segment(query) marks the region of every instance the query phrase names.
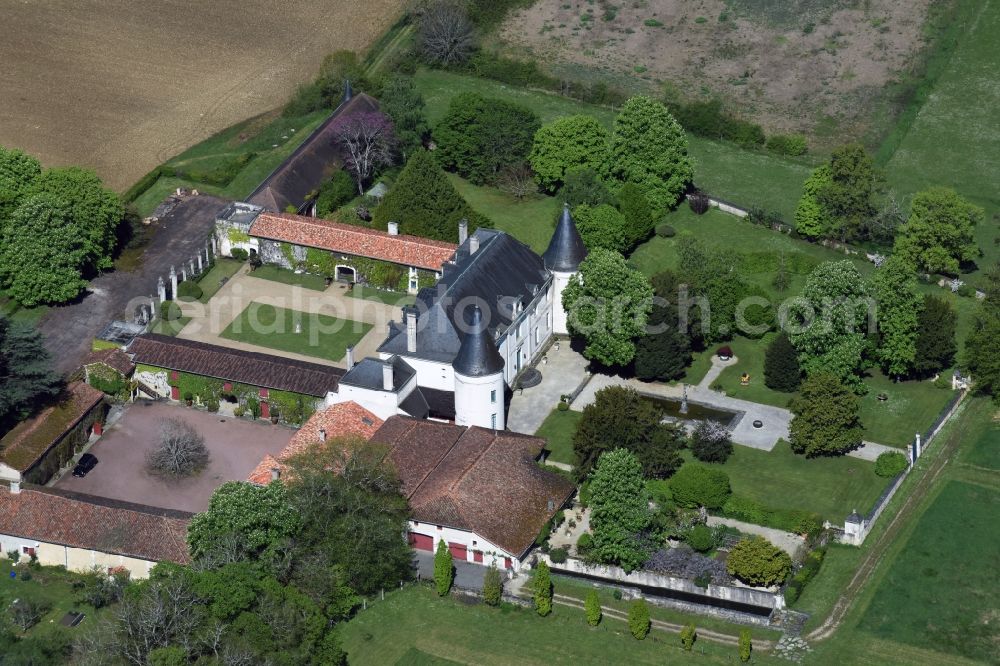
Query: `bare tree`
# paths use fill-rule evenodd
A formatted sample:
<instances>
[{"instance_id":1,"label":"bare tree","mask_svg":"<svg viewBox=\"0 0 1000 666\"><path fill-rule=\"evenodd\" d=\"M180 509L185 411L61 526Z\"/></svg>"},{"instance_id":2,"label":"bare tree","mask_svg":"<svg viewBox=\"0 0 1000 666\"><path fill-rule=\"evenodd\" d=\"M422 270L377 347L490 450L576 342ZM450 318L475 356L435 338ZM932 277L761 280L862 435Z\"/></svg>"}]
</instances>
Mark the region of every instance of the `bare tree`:
<instances>
[{"instance_id":1,"label":"bare tree","mask_svg":"<svg viewBox=\"0 0 1000 666\"><path fill-rule=\"evenodd\" d=\"M497 178L497 183L500 189L516 198L519 201L529 194L537 190L537 185L534 179L534 175L528 165L524 163L518 163L502 169Z\"/></svg>"},{"instance_id":2,"label":"bare tree","mask_svg":"<svg viewBox=\"0 0 1000 666\"><path fill-rule=\"evenodd\" d=\"M418 43L420 51L424 58L430 62L445 65L457 64L466 61L475 47L475 38L474 27L463 5L454 0L440 0L429 5L424 11L419 24Z\"/></svg>"},{"instance_id":3,"label":"bare tree","mask_svg":"<svg viewBox=\"0 0 1000 666\"><path fill-rule=\"evenodd\" d=\"M159 421L159 440L156 447L147 454L146 464L150 472L172 477L190 476L204 469L209 461L209 453L202 436L187 422L176 418L166 418Z\"/></svg>"},{"instance_id":4,"label":"bare tree","mask_svg":"<svg viewBox=\"0 0 1000 666\"><path fill-rule=\"evenodd\" d=\"M346 167L354 177L357 184L359 194L364 194L364 186L372 177L378 168L391 163L395 139L393 125L390 119L378 111L373 111L345 115L336 119L332 128L336 143L347 152Z\"/></svg>"},{"instance_id":5,"label":"bare tree","mask_svg":"<svg viewBox=\"0 0 1000 666\"><path fill-rule=\"evenodd\" d=\"M126 596L116 609L112 651L137 666L145 666L150 652L158 648L174 644L190 651L197 640L196 630L200 622L199 600L186 577L178 575L144 585L140 594Z\"/></svg>"},{"instance_id":6,"label":"bare tree","mask_svg":"<svg viewBox=\"0 0 1000 666\"><path fill-rule=\"evenodd\" d=\"M35 625L49 609L51 606L43 602L27 598L22 598L13 603L10 607L10 618L14 625L18 627L22 631L26 631Z\"/></svg>"}]
</instances>

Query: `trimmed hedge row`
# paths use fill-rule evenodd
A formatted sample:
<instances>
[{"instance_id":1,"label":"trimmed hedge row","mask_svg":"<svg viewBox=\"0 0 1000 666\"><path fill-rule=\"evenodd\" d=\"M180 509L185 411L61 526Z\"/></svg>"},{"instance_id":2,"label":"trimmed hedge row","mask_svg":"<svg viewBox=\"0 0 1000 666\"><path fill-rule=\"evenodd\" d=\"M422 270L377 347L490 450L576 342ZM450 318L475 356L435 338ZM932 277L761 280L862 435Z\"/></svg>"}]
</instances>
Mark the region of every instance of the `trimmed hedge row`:
<instances>
[{"instance_id":1,"label":"trimmed hedge row","mask_svg":"<svg viewBox=\"0 0 1000 666\"><path fill-rule=\"evenodd\" d=\"M735 495L731 495L722 507L720 512L723 516L793 533L815 535L822 529L823 521L821 515L803 510L796 510L778 509L767 507L752 499Z\"/></svg>"}]
</instances>

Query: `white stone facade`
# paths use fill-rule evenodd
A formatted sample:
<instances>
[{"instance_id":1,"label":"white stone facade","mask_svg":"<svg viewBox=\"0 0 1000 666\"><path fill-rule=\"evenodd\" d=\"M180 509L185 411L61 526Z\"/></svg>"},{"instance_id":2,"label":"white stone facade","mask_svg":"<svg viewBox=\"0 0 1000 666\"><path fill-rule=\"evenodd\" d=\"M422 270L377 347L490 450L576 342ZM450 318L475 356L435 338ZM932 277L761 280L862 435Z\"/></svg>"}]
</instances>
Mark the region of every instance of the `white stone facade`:
<instances>
[{"instance_id":1,"label":"white stone facade","mask_svg":"<svg viewBox=\"0 0 1000 666\"><path fill-rule=\"evenodd\" d=\"M408 529L411 536L410 540L415 549L427 552L435 552L439 542L443 540L450 546L456 545L464 546L466 554L465 562L480 564L484 566L495 564L498 569L517 571L521 568L521 562L516 555L504 550L475 533L446 526L419 522L411 519ZM425 537L432 537L431 550L421 549L418 544L414 542L413 535L419 535ZM457 549L453 549L453 556Z\"/></svg>"}]
</instances>

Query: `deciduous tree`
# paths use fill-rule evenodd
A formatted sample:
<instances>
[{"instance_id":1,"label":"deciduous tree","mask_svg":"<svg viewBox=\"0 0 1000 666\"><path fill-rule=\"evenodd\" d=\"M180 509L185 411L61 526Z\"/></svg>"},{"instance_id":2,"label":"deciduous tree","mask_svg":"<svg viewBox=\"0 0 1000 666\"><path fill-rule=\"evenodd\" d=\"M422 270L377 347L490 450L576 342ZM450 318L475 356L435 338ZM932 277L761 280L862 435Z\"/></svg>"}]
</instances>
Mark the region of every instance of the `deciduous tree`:
<instances>
[{"instance_id":1,"label":"deciduous tree","mask_svg":"<svg viewBox=\"0 0 1000 666\"><path fill-rule=\"evenodd\" d=\"M829 165L822 165L813 171L803 186L803 193L799 201L794 214L795 229L800 235L814 240L828 235L831 225L817 197L819 192L831 184Z\"/></svg>"},{"instance_id":2,"label":"deciduous tree","mask_svg":"<svg viewBox=\"0 0 1000 666\"><path fill-rule=\"evenodd\" d=\"M963 365L971 374L977 391L993 396L994 403L1000 403L1000 346L998 342L1000 338L1000 264L989 271L986 277L986 296L980 302L974 314L971 330L967 336L962 359Z\"/></svg>"},{"instance_id":3,"label":"deciduous tree","mask_svg":"<svg viewBox=\"0 0 1000 666\"><path fill-rule=\"evenodd\" d=\"M591 250L600 248L624 254L630 250L629 233L626 220L618 210L609 204L603 204L593 207L587 204L582 204L573 209L573 215L577 228L587 247Z\"/></svg>"},{"instance_id":4,"label":"deciduous tree","mask_svg":"<svg viewBox=\"0 0 1000 666\"><path fill-rule=\"evenodd\" d=\"M880 191L883 179L882 174L875 168L874 161L861 144L851 143L833 150L829 164L829 181L818 188L815 196L829 225L827 233L842 241L846 241L857 236L859 230L877 214L875 195Z\"/></svg>"},{"instance_id":5,"label":"deciduous tree","mask_svg":"<svg viewBox=\"0 0 1000 666\"><path fill-rule=\"evenodd\" d=\"M392 163L392 157L396 142L392 121L382 113L377 111L369 111L339 116L335 120L331 129L335 142L341 146L346 155L345 165L355 179L359 194L363 194L366 186L379 168Z\"/></svg>"},{"instance_id":6,"label":"deciduous tree","mask_svg":"<svg viewBox=\"0 0 1000 666\"><path fill-rule=\"evenodd\" d=\"M943 187L933 187L915 195L908 220L900 227L894 250L924 271L957 274L961 263L976 259L979 251L974 238L974 228L984 220L984 210L966 201L952 189Z\"/></svg>"},{"instance_id":7,"label":"deciduous tree","mask_svg":"<svg viewBox=\"0 0 1000 666\"><path fill-rule=\"evenodd\" d=\"M784 581L790 572L792 563L789 555L760 536L753 536L741 540L732 548L726 561L727 571L747 584L758 586L768 586Z\"/></svg>"},{"instance_id":8,"label":"deciduous tree","mask_svg":"<svg viewBox=\"0 0 1000 666\"><path fill-rule=\"evenodd\" d=\"M635 570L648 558L649 549L642 534L650 524L651 517L641 466L635 455L624 449L617 449L601 455L591 479L590 486L591 530L594 537L590 553L601 562L618 565L627 571Z\"/></svg>"},{"instance_id":9,"label":"deciduous tree","mask_svg":"<svg viewBox=\"0 0 1000 666\"><path fill-rule=\"evenodd\" d=\"M908 260L899 255L893 255L877 268L871 280L871 291L877 305L877 321L879 340L876 354L886 374L899 377L909 374L913 369L916 356L916 342L918 335L918 318L922 301L917 292L916 276L912 266Z\"/></svg>"},{"instance_id":10,"label":"deciduous tree","mask_svg":"<svg viewBox=\"0 0 1000 666\"><path fill-rule=\"evenodd\" d=\"M698 422L692 431L690 447L693 454L697 459L703 462L709 462L724 463L733 452L733 446L728 429L720 423L708 420L703 420Z\"/></svg>"},{"instance_id":11,"label":"deciduous tree","mask_svg":"<svg viewBox=\"0 0 1000 666\"><path fill-rule=\"evenodd\" d=\"M642 243L649 239L653 232L654 220L651 207L643 190L638 186L632 183L626 183L619 191L617 197L618 209L625 221L626 239L626 249L624 254L628 254Z\"/></svg>"},{"instance_id":12,"label":"deciduous tree","mask_svg":"<svg viewBox=\"0 0 1000 666\"><path fill-rule=\"evenodd\" d=\"M596 171L590 168L575 167L567 170L565 174L564 182L557 195L558 199L573 208L581 204L596 206L603 204L613 204L615 199Z\"/></svg>"},{"instance_id":13,"label":"deciduous tree","mask_svg":"<svg viewBox=\"0 0 1000 666\"><path fill-rule=\"evenodd\" d=\"M690 462L683 465L669 481L669 486L676 504L683 507L692 508L705 507L709 509L717 509L723 506L731 493L728 475L721 470Z\"/></svg>"},{"instance_id":14,"label":"deciduous tree","mask_svg":"<svg viewBox=\"0 0 1000 666\"><path fill-rule=\"evenodd\" d=\"M790 443L793 451L812 457L823 455L841 455L861 445L863 432L860 421L860 408L857 396L834 375L817 371L808 376L801 386L801 394L791 406L795 415L790 424Z\"/></svg>"},{"instance_id":15,"label":"deciduous tree","mask_svg":"<svg viewBox=\"0 0 1000 666\"><path fill-rule=\"evenodd\" d=\"M158 440L156 446L147 453L146 462L147 469L153 473L169 477L181 477L190 476L199 472L207 466L210 456L204 439L189 422L177 418L163 418L158 423Z\"/></svg>"},{"instance_id":16,"label":"deciduous tree","mask_svg":"<svg viewBox=\"0 0 1000 666\"><path fill-rule=\"evenodd\" d=\"M17 149L6 149L0 146L0 228L2 228L5 220L13 211L22 195L26 193L30 185L41 173L41 165L37 159Z\"/></svg>"},{"instance_id":17,"label":"deciduous tree","mask_svg":"<svg viewBox=\"0 0 1000 666\"><path fill-rule=\"evenodd\" d=\"M424 139L430 134L430 129L424 113L425 102L421 94L414 84L412 78L399 74L394 74L386 82L379 97L379 108L391 119L396 139L396 146L405 161L414 151L422 148Z\"/></svg>"},{"instance_id":18,"label":"deciduous tree","mask_svg":"<svg viewBox=\"0 0 1000 666\"><path fill-rule=\"evenodd\" d=\"M542 189L549 193L556 192L563 184L568 170L575 169L586 169L596 172L604 168L608 158L608 132L596 119L588 115L573 115L559 118L541 127L535 134L529 159L537 181Z\"/></svg>"}]
</instances>

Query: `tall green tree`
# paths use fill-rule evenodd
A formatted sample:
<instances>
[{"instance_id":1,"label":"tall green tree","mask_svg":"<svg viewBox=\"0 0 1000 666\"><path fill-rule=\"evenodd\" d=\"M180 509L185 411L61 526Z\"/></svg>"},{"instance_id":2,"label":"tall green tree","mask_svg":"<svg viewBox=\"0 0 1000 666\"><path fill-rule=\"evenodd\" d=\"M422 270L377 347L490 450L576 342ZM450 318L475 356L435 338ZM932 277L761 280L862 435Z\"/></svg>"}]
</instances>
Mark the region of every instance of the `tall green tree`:
<instances>
[{"instance_id":1,"label":"tall green tree","mask_svg":"<svg viewBox=\"0 0 1000 666\"><path fill-rule=\"evenodd\" d=\"M44 347L42 339L36 330L27 323L13 321L0 314L0 433L4 432L15 423L26 417L39 405L57 396L62 386L62 381L52 370L50 355Z\"/></svg>"},{"instance_id":2,"label":"tall green tree","mask_svg":"<svg viewBox=\"0 0 1000 666\"><path fill-rule=\"evenodd\" d=\"M540 561L536 567L533 576L532 583L532 587L536 612L541 616L546 616L550 614L552 610L553 587L551 579L550 567L546 562Z\"/></svg>"},{"instance_id":3,"label":"tall green tree","mask_svg":"<svg viewBox=\"0 0 1000 666\"><path fill-rule=\"evenodd\" d=\"M608 157L608 132L594 117L586 115L575 115L562 117L542 126L535 134L529 159L532 169L535 173L536 180L542 189L550 193L555 192L564 182L567 171L576 168L590 169L597 172L603 169Z\"/></svg>"},{"instance_id":4,"label":"tall green tree","mask_svg":"<svg viewBox=\"0 0 1000 666\"><path fill-rule=\"evenodd\" d=\"M444 168L455 171L475 184L494 182L502 168L525 162L531 150L534 136L540 125L537 116L528 108L498 99L486 98L476 93L461 93L452 99L447 113L433 131L439 159Z\"/></svg>"},{"instance_id":5,"label":"tall green tree","mask_svg":"<svg viewBox=\"0 0 1000 666\"><path fill-rule=\"evenodd\" d=\"M796 231L805 238L816 239L827 236L830 232L830 222L827 218L826 214L818 199L818 193L832 184L829 165L822 165L813 171L803 186L803 193L799 201L794 214L794 222Z\"/></svg>"},{"instance_id":6,"label":"tall green tree","mask_svg":"<svg viewBox=\"0 0 1000 666\"><path fill-rule=\"evenodd\" d=\"M452 185L432 154L424 150L418 150L413 153L393 186L373 213L373 226L385 230L390 221L399 222L400 233L453 242L457 242L459 221L467 218L471 229L491 226L487 219L473 210Z\"/></svg>"},{"instance_id":7,"label":"tall green tree","mask_svg":"<svg viewBox=\"0 0 1000 666\"><path fill-rule=\"evenodd\" d=\"M594 538L591 552L599 561L620 566L628 572L635 570L645 562L649 555L649 548L642 534L650 524L651 517L641 465L635 455L624 449L618 449L602 454L591 478L590 486L591 530Z\"/></svg>"},{"instance_id":8,"label":"tall green tree","mask_svg":"<svg viewBox=\"0 0 1000 666\"><path fill-rule=\"evenodd\" d=\"M794 416L789 426L790 442L793 451L811 457L826 455L841 455L861 445L863 432L860 419L860 405L857 396L835 375L817 372L808 376L801 386L801 394L791 405Z\"/></svg>"},{"instance_id":9,"label":"tall green tree","mask_svg":"<svg viewBox=\"0 0 1000 666\"><path fill-rule=\"evenodd\" d=\"M968 202L950 188L934 187L915 194L909 218L899 229L894 251L909 260L920 269L930 272L957 274L961 263L975 260L979 254L974 235L975 227L983 222L984 216L983 209Z\"/></svg>"},{"instance_id":10,"label":"tall green tree","mask_svg":"<svg viewBox=\"0 0 1000 666\"><path fill-rule=\"evenodd\" d=\"M807 279L803 294L804 303L792 309L789 320L786 324L790 339L798 352L800 364L807 376L819 372L833 374L856 390L864 390L859 376L868 323L869 302L867 286L852 261L844 260L836 262L826 262L816 267Z\"/></svg>"},{"instance_id":11,"label":"tall green tree","mask_svg":"<svg viewBox=\"0 0 1000 666\"><path fill-rule=\"evenodd\" d=\"M993 396L994 402L1000 404L1000 347L997 343L1000 338L1000 264L988 271L985 287L985 298L981 299L974 314L971 329L966 339L962 360L963 365L971 374L977 391Z\"/></svg>"},{"instance_id":12,"label":"tall green tree","mask_svg":"<svg viewBox=\"0 0 1000 666\"><path fill-rule=\"evenodd\" d=\"M649 610L647 603L644 599L640 598L632 601L629 606L628 619L628 625L633 637L639 640L643 640L648 634L651 626L651 622Z\"/></svg>"},{"instance_id":13,"label":"tall green tree","mask_svg":"<svg viewBox=\"0 0 1000 666\"><path fill-rule=\"evenodd\" d=\"M587 204L580 204L573 211L573 216L580 234L587 248L591 250L601 248L623 254L627 253L631 249L629 237L630 233L626 219L618 210L609 204L603 204L593 207Z\"/></svg>"},{"instance_id":14,"label":"tall green tree","mask_svg":"<svg viewBox=\"0 0 1000 666\"><path fill-rule=\"evenodd\" d=\"M898 255L893 255L878 267L871 280L871 292L877 304L877 321L879 340L876 355L886 374L898 377L904 376L912 372L916 356L916 343L918 335L918 316L923 302L917 292L916 276L910 261Z\"/></svg>"},{"instance_id":15,"label":"tall green tree","mask_svg":"<svg viewBox=\"0 0 1000 666\"><path fill-rule=\"evenodd\" d=\"M415 151L421 149L425 138L431 133L424 111L425 103L421 94L414 84L412 78L401 74L394 74L386 81L379 99L380 108L392 121L397 141L397 147L404 161Z\"/></svg>"},{"instance_id":16,"label":"tall green tree","mask_svg":"<svg viewBox=\"0 0 1000 666\"><path fill-rule=\"evenodd\" d=\"M917 337L915 343L914 371L920 376L929 376L948 368L953 364L956 352L955 332L957 321L957 313L945 299L928 293L923 300L922 307L918 316Z\"/></svg>"},{"instance_id":17,"label":"tall green tree","mask_svg":"<svg viewBox=\"0 0 1000 666\"><path fill-rule=\"evenodd\" d=\"M796 350L792 345L786 333L781 332L770 342L765 353L764 374L765 386L775 390L790 393L797 390L801 382L801 371Z\"/></svg>"},{"instance_id":18,"label":"tall green tree","mask_svg":"<svg viewBox=\"0 0 1000 666\"><path fill-rule=\"evenodd\" d=\"M585 613L588 626L598 626L602 618L602 609L597 590L591 589L585 599Z\"/></svg>"},{"instance_id":19,"label":"tall green tree","mask_svg":"<svg viewBox=\"0 0 1000 666\"><path fill-rule=\"evenodd\" d=\"M627 245L624 254L628 254L642 243L649 239L653 232L654 220L649 202L642 188L632 183L625 183L617 194L618 208L625 221L626 237Z\"/></svg>"},{"instance_id":20,"label":"tall green tree","mask_svg":"<svg viewBox=\"0 0 1000 666\"><path fill-rule=\"evenodd\" d=\"M790 556L784 551L778 548L761 536L753 536L741 540L731 550L726 562L727 571L749 585L766 586L783 582L791 571L792 563Z\"/></svg>"},{"instance_id":21,"label":"tall green tree","mask_svg":"<svg viewBox=\"0 0 1000 666\"><path fill-rule=\"evenodd\" d=\"M438 543L435 554L434 561L434 579L437 592L439 596L445 596L449 593L453 583L454 577L454 570L453 557L446 542L442 539Z\"/></svg>"},{"instance_id":22,"label":"tall green tree","mask_svg":"<svg viewBox=\"0 0 1000 666\"><path fill-rule=\"evenodd\" d=\"M75 225L68 205L50 194L36 194L23 198L0 232L0 285L7 289L8 293L21 304L29 307L44 303L61 303L77 297L88 285L82 274L89 262L87 239Z\"/></svg>"},{"instance_id":23,"label":"tall green tree","mask_svg":"<svg viewBox=\"0 0 1000 666\"><path fill-rule=\"evenodd\" d=\"M700 348L703 343L699 308L684 308L682 324L681 300L688 301L687 292L690 286L673 271L667 270L653 276L651 280L655 297L648 318L647 333L637 341L634 368L637 377L644 380L669 381L680 378L691 361L691 349Z\"/></svg>"},{"instance_id":24,"label":"tall green tree","mask_svg":"<svg viewBox=\"0 0 1000 666\"><path fill-rule=\"evenodd\" d=\"M654 216L659 216L676 205L687 186L693 179L693 166L688 154L687 138L683 130L664 105L648 97L638 96L627 100L615 120L610 143L610 150L606 173L608 178L621 184L634 183L643 190L652 208Z\"/></svg>"},{"instance_id":25,"label":"tall green tree","mask_svg":"<svg viewBox=\"0 0 1000 666\"><path fill-rule=\"evenodd\" d=\"M16 207L18 200L27 192L30 185L41 173L41 165L37 159L17 149L6 149L0 146L0 228L2 228L4 221L13 211Z\"/></svg>"},{"instance_id":26,"label":"tall green tree","mask_svg":"<svg viewBox=\"0 0 1000 666\"><path fill-rule=\"evenodd\" d=\"M615 198L611 193L607 186L594 169L581 167L575 167L567 170L564 177L564 182L557 194L557 199L573 208L581 204L587 204L591 206L598 206L602 204L614 204Z\"/></svg>"},{"instance_id":27,"label":"tall green tree","mask_svg":"<svg viewBox=\"0 0 1000 666\"><path fill-rule=\"evenodd\" d=\"M843 241L857 237L859 230L870 220L877 215L875 197L882 187L883 176L876 168L873 160L861 144L851 143L833 150L829 164L830 181L818 189L815 196L829 224L829 234Z\"/></svg>"},{"instance_id":28,"label":"tall green tree","mask_svg":"<svg viewBox=\"0 0 1000 666\"><path fill-rule=\"evenodd\" d=\"M572 334L585 340L584 356L607 366L627 365L633 360L635 353L635 339L644 334L653 293L650 284L642 273L629 267L622 254L599 248L591 251L563 292L563 305L569 314L568 326Z\"/></svg>"}]
</instances>

